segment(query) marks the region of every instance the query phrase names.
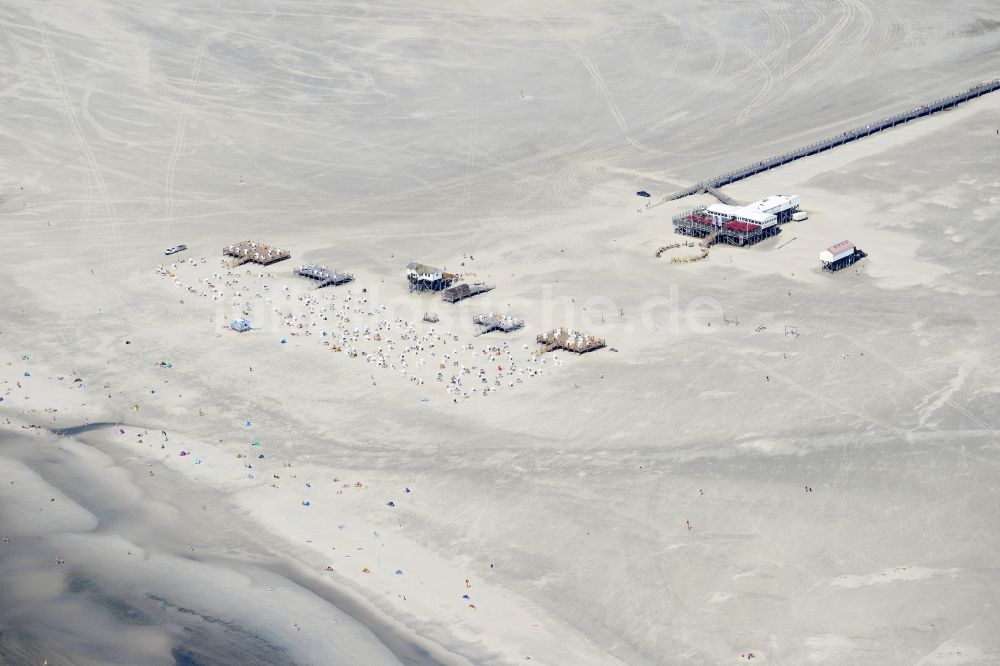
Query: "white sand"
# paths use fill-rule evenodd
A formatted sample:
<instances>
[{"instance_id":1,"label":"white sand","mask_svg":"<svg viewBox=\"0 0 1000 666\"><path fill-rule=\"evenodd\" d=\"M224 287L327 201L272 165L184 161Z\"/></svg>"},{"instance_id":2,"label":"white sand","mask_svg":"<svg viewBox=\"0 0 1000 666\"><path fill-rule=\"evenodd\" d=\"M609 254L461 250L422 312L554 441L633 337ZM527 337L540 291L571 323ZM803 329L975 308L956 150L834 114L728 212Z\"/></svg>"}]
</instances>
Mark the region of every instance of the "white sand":
<instances>
[{"instance_id":1,"label":"white sand","mask_svg":"<svg viewBox=\"0 0 1000 666\"><path fill-rule=\"evenodd\" d=\"M0 657L16 663L398 663L719 663L740 662L885 664L996 663L998 411L995 221L1000 208L998 95L727 187L738 200L796 192L811 217L753 248L715 247L704 261L677 266L653 252L674 241L669 217L705 196L643 209L639 188L654 195L996 76L1000 17L990 3L844 3L838 6L522 3L476 7L244 4L177 8L90 1L53 6L14 1L0 10L5 112L0 168L0 502ZM407 291L403 268L411 258L497 284L496 291L453 305ZM536 356L535 334L562 324L602 336L619 351ZM222 245L249 238L290 249L294 259L267 267L222 268ZM847 237L871 255L836 276L819 271L818 251ZM291 269L312 261L355 274L354 284L315 291ZM519 332L473 337L472 316L499 310L528 322ZM223 327L245 312L259 330L237 335ZM109 424L62 439L42 429ZM169 258L161 250L178 242L191 249Z\"/></svg>"}]
</instances>

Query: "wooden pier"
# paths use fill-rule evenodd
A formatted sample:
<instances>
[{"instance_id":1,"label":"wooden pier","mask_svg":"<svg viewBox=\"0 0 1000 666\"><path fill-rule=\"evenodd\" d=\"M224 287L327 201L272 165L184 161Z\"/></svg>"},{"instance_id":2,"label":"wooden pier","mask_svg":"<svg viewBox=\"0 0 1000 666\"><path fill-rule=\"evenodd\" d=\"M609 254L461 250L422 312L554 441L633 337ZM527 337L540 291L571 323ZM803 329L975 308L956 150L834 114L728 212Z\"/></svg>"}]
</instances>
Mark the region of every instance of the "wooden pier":
<instances>
[{"instance_id":1,"label":"wooden pier","mask_svg":"<svg viewBox=\"0 0 1000 666\"><path fill-rule=\"evenodd\" d=\"M543 346L539 354L561 349L581 354L600 349L606 346L606 340L564 328L559 328L537 336L536 341Z\"/></svg>"},{"instance_id":2,"label":"wooden pier","mask_svg":"<svg viewBox=\"0 0 1000 666\"><path fill-rule=\"evenodd\" d=\"M706 192L715 196L725 203L728 197L716 189L723 186L792 162L874 134L928 115L940 112L994 91L1000 90L1000 78L976 85L966 90L898 114L869 123L864 126L843 132L837 135L723 174L700 182L690 187L665 197L662 201L669 201L695 194Z\"/></svg>"},{"instance_id":3,"label":"wooden pier","mask_svg":"<svg viewBox=\"0 0 1000 666\"><path fill-rule=\"evenodd\" d=\"M707 193L717 198L721 203L734 206L738 205L735 199L734 199L714 186L706 186L704 190Z\"/></svg>"}]
</instances>

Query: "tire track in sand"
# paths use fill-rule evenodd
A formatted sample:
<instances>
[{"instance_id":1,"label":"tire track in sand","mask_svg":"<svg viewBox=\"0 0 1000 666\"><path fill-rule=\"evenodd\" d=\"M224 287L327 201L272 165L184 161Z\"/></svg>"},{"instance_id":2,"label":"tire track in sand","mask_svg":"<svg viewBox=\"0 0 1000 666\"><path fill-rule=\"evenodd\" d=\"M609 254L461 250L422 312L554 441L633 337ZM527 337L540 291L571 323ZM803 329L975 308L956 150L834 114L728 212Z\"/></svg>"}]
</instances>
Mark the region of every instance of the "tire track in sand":
<instances>
[{"instance_id":1,"label":"tire track in sand","mask_svg":"<svg viewBox=\"0 0 1000 666\"><path fill-rule=\"evenodd\" d=\"M59 95L58 100L65 120L76 143L81 157L85 163L100 193L109 217L110 229L115 241L119 262L122 262L121 243L118 218L105 180L74 109L71 96L55 54L47 29L43 23L37 23L42 40L42 44L51 68Z\"/></svg>"},{"instance_id":2,"label":"tire track in sand","mask_svg":"<svg viewBox=\"0 0 1000 666\"><path fill-rule=\"evenodd\" d=\"M870 354L881 360L907 379L935 395L941 392L941 389L934 387L883 353L858 339L846 333L839 333L840 336L848 340L858 347L865 350ZM950 399L945 399L944 403L977 424L990 431L994 431L997 429L981 418L975 415L962 406Z\"/></svg>"},{"instance_id":3,"label":"tire track in sand","mask_svg":"<svg viewBox=\"0 0 1000 666\"><path fill-rule=\"evenodd\" d=\"M208 36L206 35L202 40L196 53L191 76L181 106L171 154L168 163L165 182L165 218L162 231L165 236L169 235L174 209L174 180L179 156L184 144L187 119L190 107L190 100L199 77Z\"/></svg>"},{"instance_id":4,"label":"tire track in sand","mask_svg":"<svg viewBox=\"0 0 1000 666\"><path fill-rule=\"evenodd\" d=\"M607 86L596 60L584 44L574 42L561 36L551 25L542 19L538 19L539 23L557 39L568 47L581 63L593 80L601 97L604 101L615 122L618 126L627 143L641 151L658 155L665 155L666 153L643 144L633 137L625 117Z\"/></svg>"},{"instance_id":5,"label":"tire track in sand","mask_svg":"<svg viewBox=\"0 0 1000 666\"><path fill-rule=\"evenodd\" d=\"M814 398L818 404L830 405L869 423L902 436L906 440L913 438L933 446L984 464L1000 468L1000 460L991 459L972 453L968 452L961 448L935 440L923 433L895 425L841 403L831 400L829 396L813 390L809 387L764 364L743 351L736 349L737 354L752 365L794 388L803 394Z\"/></svg>"}]
</instances>

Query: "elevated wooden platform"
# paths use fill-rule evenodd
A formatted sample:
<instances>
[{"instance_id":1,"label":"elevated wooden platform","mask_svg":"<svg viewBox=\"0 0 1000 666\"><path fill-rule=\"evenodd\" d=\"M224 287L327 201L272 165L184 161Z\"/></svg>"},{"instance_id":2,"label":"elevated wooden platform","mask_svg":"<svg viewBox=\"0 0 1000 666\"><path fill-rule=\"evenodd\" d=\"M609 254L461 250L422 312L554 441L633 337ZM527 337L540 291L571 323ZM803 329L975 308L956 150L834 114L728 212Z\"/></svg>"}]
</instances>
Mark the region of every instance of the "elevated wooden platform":
<instances>
[{"instance_id":1,"label":"elevated wooden platform","mask_svg":"<svg viewBox=\"0 0 1000 666\"><path fill-rule=\"evenodd\" d=\"M581 354L600 349L606 346L606 340L565 328L562 327L537 336L536 341L543 346L539 354L561 349Z\"/></svg>"},{"instance_id":2,"label":"elevated wooden platform","mask_svg":"<svg viewBox=\"0 0 1000 666\"><path fill-rule=\"evenodd\" d=\"M340 271L327 269L326 267L313 264L303 265L295 269L294 274L317 281L316 288L322 288L327 286L344 284L350 282L354 279L353 275Z\"/></svg>"},{"instance_id":3,"label":"elevated wooden platform","mask_svg":"<svg viewBox=\"0 0 1000 666\"><path fill-rule=\"evenodd\" d=\"M269 265L290 258L291 255L289 251L252 241L243 241L223 248L223 254L235 258L229 265L234 267L246 263L256 263L262 265Z\"/></svg>"},{"instance_id":4,"label":"elevated wooden platform","mask_svg":"<svg viewBox=\"0 0 1000 666\"><path fill-rule=\"evenodd\" d=\"M442 292L442 300L452 303L495 289L495 285L477 282L470 285L465 283L446 289Z\"/></svg>"},{"instance_id":5,"label":"elevated wooden platform","mask_svg":"<svg viewBox=\"0 0 1000 666\"><path fill-rule=\"evenodd\" d=\"M474 335L478 336L493 331L497 331L508 332L522 328L525 325L523 321L512 317L499 314L491 314L480 314L473 318L473 322L479 327L477 331Z\"/></svg>"}]
</instances>

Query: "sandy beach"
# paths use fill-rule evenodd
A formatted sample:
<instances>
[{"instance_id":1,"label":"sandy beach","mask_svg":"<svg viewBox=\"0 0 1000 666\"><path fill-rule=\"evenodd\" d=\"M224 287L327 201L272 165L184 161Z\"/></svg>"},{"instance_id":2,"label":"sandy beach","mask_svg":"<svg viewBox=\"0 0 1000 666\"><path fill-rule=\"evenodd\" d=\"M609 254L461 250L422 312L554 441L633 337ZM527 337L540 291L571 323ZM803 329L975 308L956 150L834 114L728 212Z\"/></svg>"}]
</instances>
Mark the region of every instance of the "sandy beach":
<instances>
[{"instance_id":1,"label":"sandy beach","mask_svg":"<svg viewBox=\"0 0 1000 666\"><path fill-rule=\"evenodd\" d=\"M663 197L692 183L997 77L1000 13L990 2L686 3L327 4L307 3L11 3L0 8L1 91L6 117L0 140L0 663L47 664L987 664L1000 662L997 481L1000 472L997 217L1000 212L1000 92L724 187L739 203L794 192L808 216L751 248L716 244L697 262L697 240L674 233L671 217L717 200L706 193L667 202ZM410 290L405 266L414 260L496 288L456 303ZM588 354L543 350L535 337L562 326L607 342ZM291 252L284 262L236 265L222 249L249 239ZM848 238L868 256L836 274L821 270L819 251ZM309 263L352 274L350 283L320 288L294 270ZM519 319L524 328L479 334L473 318L486 313Z\"/></svg>"}]
</instances>

